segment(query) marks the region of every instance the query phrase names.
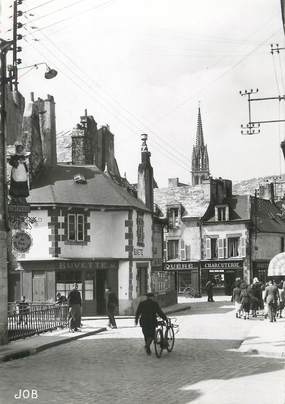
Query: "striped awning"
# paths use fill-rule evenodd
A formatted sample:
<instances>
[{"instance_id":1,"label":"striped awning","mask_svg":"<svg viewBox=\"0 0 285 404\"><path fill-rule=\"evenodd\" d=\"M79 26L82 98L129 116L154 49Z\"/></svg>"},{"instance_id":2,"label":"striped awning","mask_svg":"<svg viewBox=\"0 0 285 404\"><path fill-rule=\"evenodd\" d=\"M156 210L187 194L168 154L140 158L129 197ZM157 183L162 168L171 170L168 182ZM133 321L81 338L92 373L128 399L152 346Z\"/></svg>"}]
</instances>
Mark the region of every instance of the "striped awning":
<instances>
[{"instance_id":1,"label":"striped awning","mask_svg":"<svg viewBox=\"0 0 285 404\"><path fill-rule=\"evenodd\" d=\"M268 271L268 276L285 276L285 252L281 253L280 253L273 257L269 264Z\"/></svg>"}]
</instances>

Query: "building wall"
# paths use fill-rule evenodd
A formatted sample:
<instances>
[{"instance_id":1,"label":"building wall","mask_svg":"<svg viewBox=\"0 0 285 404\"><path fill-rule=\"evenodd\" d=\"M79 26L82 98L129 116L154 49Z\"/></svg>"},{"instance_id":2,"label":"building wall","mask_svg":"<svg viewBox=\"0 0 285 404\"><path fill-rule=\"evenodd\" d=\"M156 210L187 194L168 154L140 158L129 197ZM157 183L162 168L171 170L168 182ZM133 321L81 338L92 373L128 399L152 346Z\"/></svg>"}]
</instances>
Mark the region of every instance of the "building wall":
<instances>
[{"instance_id":1,"label":"building wall","mask_svg":"<svg viewBox=\"0 0 285 404\"><path fill-rule=\"evenodd\" d=\"M252 237L252 260L261 259L265 259L270 260L276 255L284 251L284 242L285 234L262 233L258 233L258 234L256 239L254 234ZM281 248L283 242L283 249Z\"/></svg>"}]
</instances>

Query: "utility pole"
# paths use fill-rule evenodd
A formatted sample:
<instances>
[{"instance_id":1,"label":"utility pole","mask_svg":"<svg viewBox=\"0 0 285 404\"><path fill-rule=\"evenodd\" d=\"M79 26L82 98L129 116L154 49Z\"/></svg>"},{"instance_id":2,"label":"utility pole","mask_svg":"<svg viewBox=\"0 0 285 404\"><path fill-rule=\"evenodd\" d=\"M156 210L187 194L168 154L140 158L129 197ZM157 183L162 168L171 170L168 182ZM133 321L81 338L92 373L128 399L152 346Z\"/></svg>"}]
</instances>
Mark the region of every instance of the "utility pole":
<instances>
[{"instance_id":1,"label":"utility pole","mask_svg":"<svg viewBox=\"0 0 285 404\"><path fill-rule=\"evenodd\" d=\"M1 63L0 84L0 98L1 102L0 109L0 175L0 345L6 344L8 341L8 277L7 258L8 238L9 226L8 222L7 193L6 157L6 91L7 81L6 60L7 52L11 49L12 41L7 41L0 39L0 59Z\"/></svg>"}]
</instances>

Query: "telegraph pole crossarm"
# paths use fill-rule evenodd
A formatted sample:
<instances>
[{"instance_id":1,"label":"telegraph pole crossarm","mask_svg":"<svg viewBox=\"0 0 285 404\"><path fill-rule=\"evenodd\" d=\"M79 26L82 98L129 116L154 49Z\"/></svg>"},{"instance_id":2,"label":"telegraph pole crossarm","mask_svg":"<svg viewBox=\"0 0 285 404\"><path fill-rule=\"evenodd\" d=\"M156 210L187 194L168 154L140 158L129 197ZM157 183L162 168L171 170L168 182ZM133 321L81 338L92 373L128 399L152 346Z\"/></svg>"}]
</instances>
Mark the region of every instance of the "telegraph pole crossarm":
<instances>
[{"instance_id":1,"label":"telegraph pole crossarm","mask_svg":"<svg viewBox=\"0 0 285 404\"><path fill-rule=\"evenodd\" d=\"M285 120L283 119L273 120L253 121L251 115L251 102L256 101L278 100L280 102L281 100L285 100L285 95L281 95L273 97L268 97L252 98L251 95L257 93L258 89L254 90L256 91L252 90L245 90L244 92L240 91L240 95L243 96L247 96L248 100L248 106L249 120L247 126L241 125L242 131L241 129L241 133L244 135L252 135L260 133L260 129L256 129L260 127L260 124L268 123L285 122Z\"/></svg>"}]
</instances>

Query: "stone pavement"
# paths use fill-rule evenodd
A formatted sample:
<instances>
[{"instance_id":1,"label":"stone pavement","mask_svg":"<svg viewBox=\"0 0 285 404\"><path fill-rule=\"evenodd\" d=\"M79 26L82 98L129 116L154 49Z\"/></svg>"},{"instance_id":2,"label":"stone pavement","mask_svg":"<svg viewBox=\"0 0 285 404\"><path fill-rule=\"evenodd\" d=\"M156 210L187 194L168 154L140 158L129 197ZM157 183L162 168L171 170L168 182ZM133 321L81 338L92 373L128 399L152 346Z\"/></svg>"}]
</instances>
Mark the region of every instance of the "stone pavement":
<instances>
[{"instance_id":1,"label":"stone pavement","mask_svg":"<svg viewBox=\"0 0 285 404\"><path fill-rule=\"evenodd\" d=\"M4 346L0 346L0 362L4 362L10 360L17 359L32 355L52 347L66 343L78 339L100 333L101 332L107 331L106 325L107 321L107 317L89 317L87 318L83 318L83 325L80 331L72 333L70 333L68 329L59 329L25 338L10 342L10 343ZM165 312L169 314L176 312L181 312L190 309L190 304L186 302L183 303L173 305L164 309ZM123 316L117 318L126 319L133 318L133 316Z\"/></svg>"}]
</instances>

